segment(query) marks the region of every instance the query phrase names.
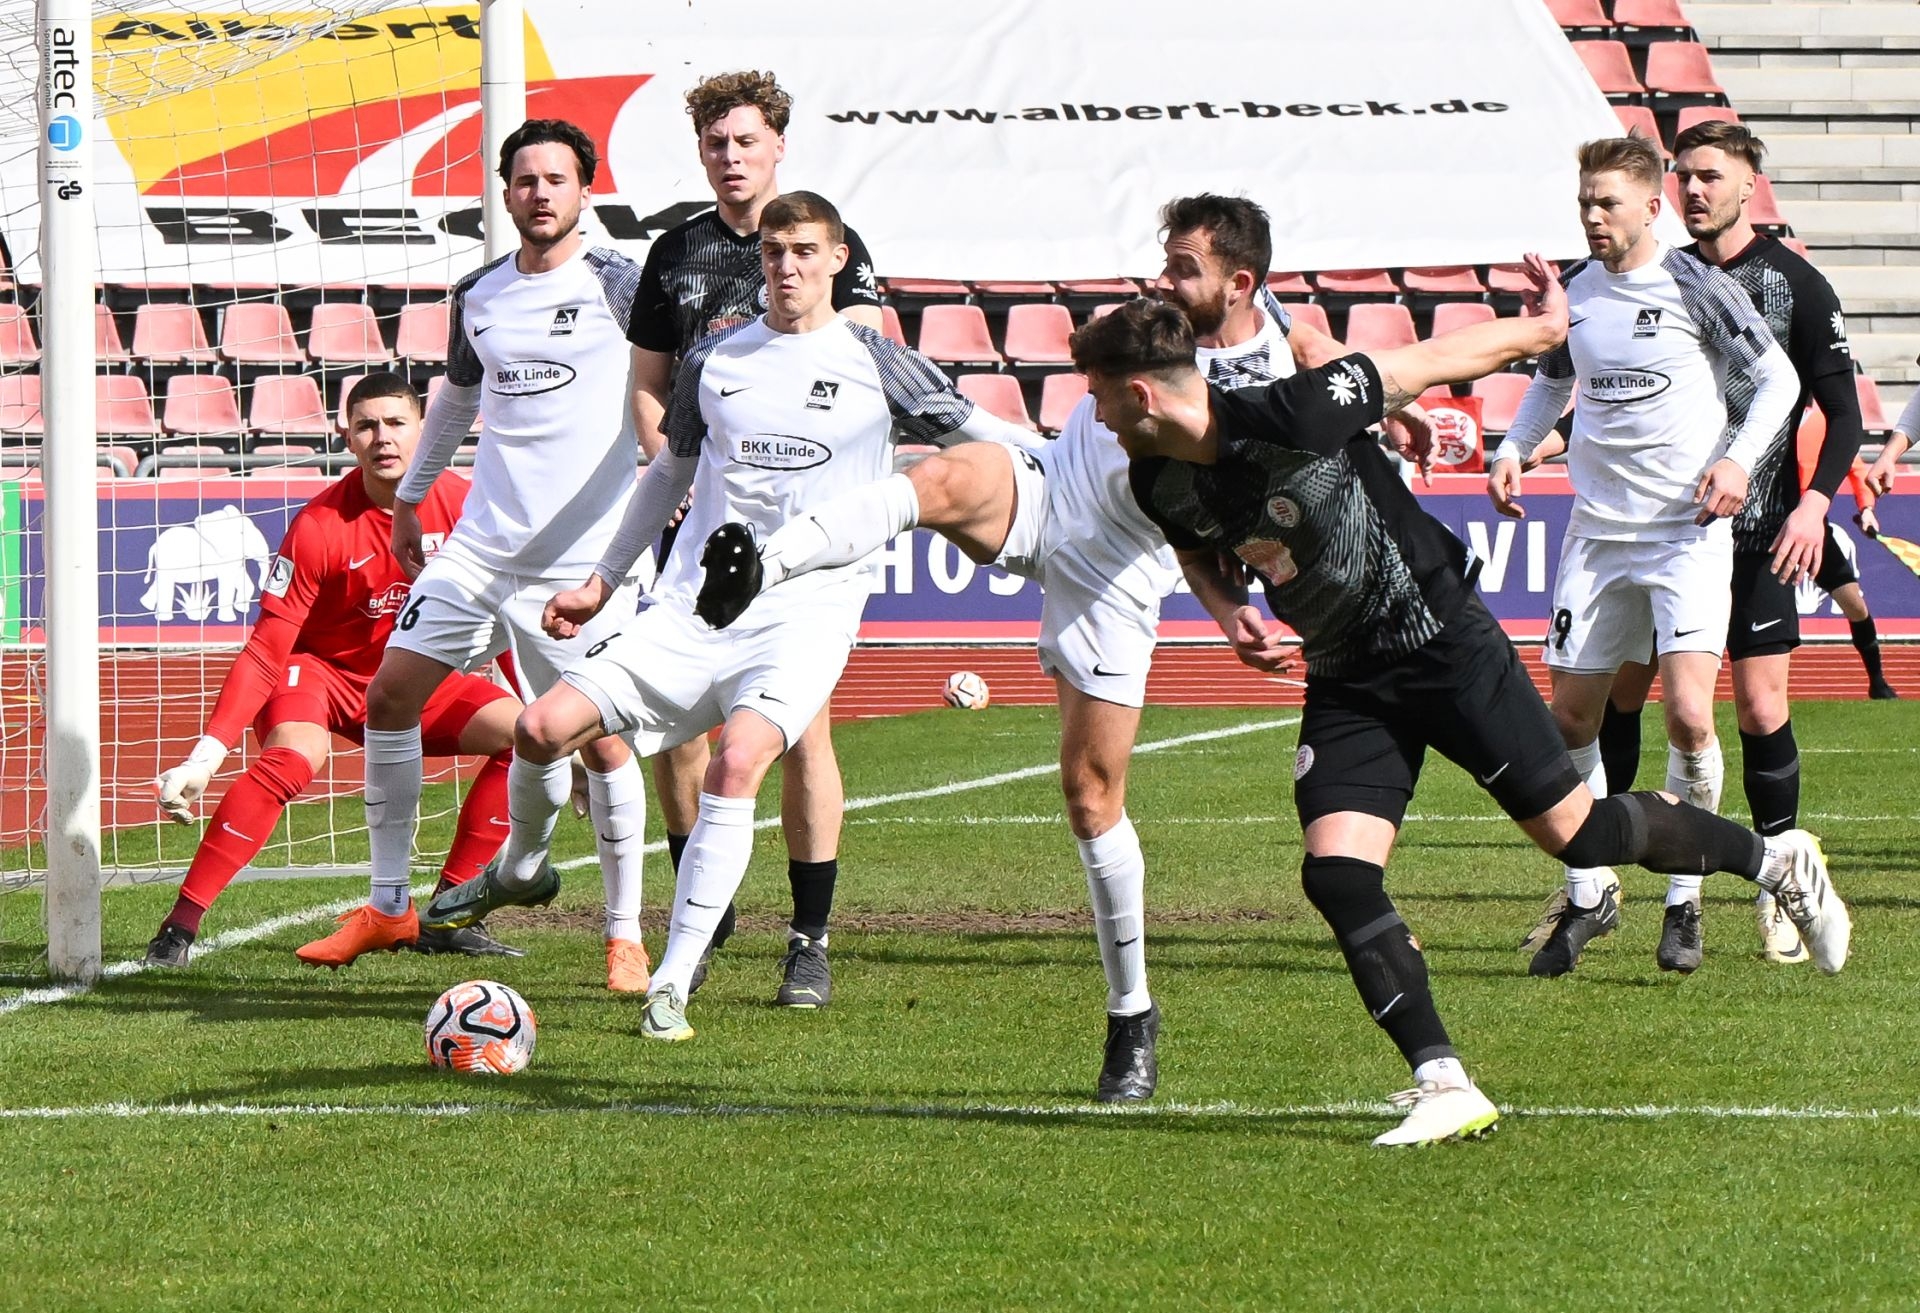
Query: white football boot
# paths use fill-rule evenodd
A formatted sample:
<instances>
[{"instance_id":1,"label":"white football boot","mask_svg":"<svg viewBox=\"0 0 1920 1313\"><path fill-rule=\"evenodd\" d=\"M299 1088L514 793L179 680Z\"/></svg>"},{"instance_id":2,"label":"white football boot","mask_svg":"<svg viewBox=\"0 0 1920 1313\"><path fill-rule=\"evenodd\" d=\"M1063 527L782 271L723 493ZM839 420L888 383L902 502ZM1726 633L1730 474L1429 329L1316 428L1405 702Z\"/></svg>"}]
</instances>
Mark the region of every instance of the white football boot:
<instances>
[{"instance_id":1,"label":"white football boot","mask_svg":"<svg viewBox=\"0 0 1920 1313\"><path fill-rule=\"evenodd\" d=\"M1496 1129L1499 1116L1498 1108L1474 1085L1444 1087L1427 1080L1414 1089L1394 1094L1390 1100L1395 1106L1409 1109L1407 1115L1397 1127L1376 1137L1372 1142L1375 1146L1427 1145L1453 1139L1479 1139Z\"/></svg>"}]
</instances>

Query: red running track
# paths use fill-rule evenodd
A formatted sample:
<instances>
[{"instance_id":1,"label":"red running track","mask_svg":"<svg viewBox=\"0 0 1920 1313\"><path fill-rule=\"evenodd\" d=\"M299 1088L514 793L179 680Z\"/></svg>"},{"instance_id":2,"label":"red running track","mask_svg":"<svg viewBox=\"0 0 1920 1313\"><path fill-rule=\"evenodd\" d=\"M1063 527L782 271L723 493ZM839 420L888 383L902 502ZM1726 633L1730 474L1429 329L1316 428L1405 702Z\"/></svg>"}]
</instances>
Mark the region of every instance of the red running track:
<instances>
[{"instance_id":1,"label":"red running track","mask_svg":"<svg viewBox=\"0 0 1920 1313\"><path fill-rule=\"evenodd\" d=\"M159 770L180 760L198 737L232 653L160 653L148 651L102 653L103 821L110 829L155 822L150 783ZM1041 674L1032 648L877 647L855 650L834 699L835 716L850 720L937 708L945 678L959 669L982 675L999 705L1045 705L1054 702L1053 683ZM35 653L0 653L0 846L21 843L44 809L44 782L39 771L44 727L39 702L45 678L44 658ZM1248 670L1220 646L1162 646L1157 653L1148 688L1149 702L1162 705L1271 707L1299 705L1303 689ZM1865 680L1856 653L1846 644L1803 647L1795 656L1790 694L1795 700L1864 698ZM1889 645L1884 649L1888 679L1896 686L1920 696L1920 646ZM356 752L335 758L330 788L357 792L360 758ZM1522 648L1537 685L1546 688L1536 646ZM1729 677L1723 667L1719 696L1730 698Z\"/></svg>"}]
</instances>

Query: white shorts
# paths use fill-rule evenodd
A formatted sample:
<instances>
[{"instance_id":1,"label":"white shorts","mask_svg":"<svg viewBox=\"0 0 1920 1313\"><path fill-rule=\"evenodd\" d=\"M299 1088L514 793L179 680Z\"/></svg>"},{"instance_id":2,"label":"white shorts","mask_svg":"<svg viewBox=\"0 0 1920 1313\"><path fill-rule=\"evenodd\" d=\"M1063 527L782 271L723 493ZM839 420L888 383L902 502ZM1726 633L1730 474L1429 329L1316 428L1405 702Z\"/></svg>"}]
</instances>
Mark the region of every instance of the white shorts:
<instances>
[{"instance_id":1,"label":"white shorts","mask_svg":"<svg viewBox=\"0 0 1920 1313\"><path fill-rule=\"evenodd\" d=\"M1158 599L1145 608L1104 581L1070 544L1061 540L1046 476L1038 460L1022 449L1007 447L1013 468L1016 502L1013 522L995 565L1040 584L1044 595L1037 652L1043 673L1064 678L1071 686L1092 697L1130 707L1144 706L1146 680L1157 638L1160 609Z\"/></svg>"},{"instance_id":2,"label":"white shorts","mask_svg":"<svg viewBox=\"0 0 1920 1313\"><path fill-rule=\"evenodd\" d=\"M593 702L607 731L626 737L641 756L650 756L696 737L724 722L736 709L749 708L774 724L789 747L804 733L830 697L842 673L857 632L858 613L848 622L786 623L745 630L718 630L672 603L649 603L598 651L568 668L563 679Z\"/></svg>"},{"instance_id":3,"label":"white shorts","mask_svg":"<svg viewBox=\"0 0 1920 1313\"><path fill-rule=\"evenodd\" d=\"M1658 656L1673 652L1704 652L1717 655L1724 651L1731 607L1732 542L1726 533L1678 542L1614 541L1567 536L1563 542L1544 654L1546 666L1576 673L1610 673L1626 662L1646 660L1650 646Z\"/></svg>"},{"instance_id":4,"label":"white shorts","mask_svg":"<svg viewBox=\"0 0 1920 1313\"><path fill-rule=\"evenodd\" d=\"M552 639L541 629L541 613L553 594L578 585L582 579L561 580L496 572L450 542L432 556L412 586L388 645L416 652L462 671L470 671L510 648L528 700L545 692L594 644L625 627L638 605L639 587L635 580L624 584L575 639ZM643 575L651 575L649 560L643 564Z\"/></svg>"}]
</instances>

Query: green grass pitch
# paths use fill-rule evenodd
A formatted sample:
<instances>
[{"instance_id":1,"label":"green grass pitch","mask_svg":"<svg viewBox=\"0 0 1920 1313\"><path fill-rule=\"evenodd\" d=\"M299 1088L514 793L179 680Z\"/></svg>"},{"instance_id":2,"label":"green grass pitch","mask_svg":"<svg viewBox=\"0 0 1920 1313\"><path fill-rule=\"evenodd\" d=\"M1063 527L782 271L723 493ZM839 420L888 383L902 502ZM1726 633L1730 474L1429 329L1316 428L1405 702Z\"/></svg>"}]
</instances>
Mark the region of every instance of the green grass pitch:
<instances>
[{"instance_id":1,"label":"green grass pitch","mask_svg":"<svg viewBox=\"0 0 1920 1313\"><path fill-rule=\"evenodd\" d=\"M1427 950L1439 1003L1470 1070L1508 1114L1492 1139L1413 1152L1370 1149L1408 1073L1360 1006L1326 930L1301 897L1289 785L1296 712L1150 709L1142 742L1182 741L1136 759L1130 808L1148 851L1150 977L1165 1014L1159 1096L1148 1110L1105 1114L1088 1102L1099 1060L1104 992L1053 774L1056 722L1048 709L943 712L843 726L836 736L850 795L828 1011L792 1014L770 1007L786 892L778 834L764 830L740 901L747 921L691 1010L695 1042L652 1046L636 1038L638 1003L604 991L596 877L582 862L553 910L499 916L495 929L531 954L507 963L380 955L332 976L300 968L290 949L325 929L317 916L253 938L250 929L365 893L355 880L238 883L208 917L202 942L227 942L182 974L130 973L67 1001L18 1004L34 977L35 894L0 902L0 1309L1271 1309L1398 1310L1906 1309L1920 1304L1920 922L1919 706L1803 705L1804 823L1821 834L1856 921L1854 960L1837 979L1758 961L1747 886L1728 876L1707 883L1705 968L1684 980L1654 968L1660 880L1629 871L1625 923L1566 980L1530 981L1516 944L1557 875L1460 771L1431 759L1388 882ZM429 1070L419 1028L434 995L467 975L497 975L530 999L542 1027L531 1069L486 1081ZM108 961L136 957L173 895L147 886L107 894ZM672 882L663 857L650 870L647 925L656 957ZM590 855L590 830L566 818L557 855ZM1653 717L1641 782L1659 782ZM1733 750L1727 813L1745 814Z\"/></svg>"}]
</instances>

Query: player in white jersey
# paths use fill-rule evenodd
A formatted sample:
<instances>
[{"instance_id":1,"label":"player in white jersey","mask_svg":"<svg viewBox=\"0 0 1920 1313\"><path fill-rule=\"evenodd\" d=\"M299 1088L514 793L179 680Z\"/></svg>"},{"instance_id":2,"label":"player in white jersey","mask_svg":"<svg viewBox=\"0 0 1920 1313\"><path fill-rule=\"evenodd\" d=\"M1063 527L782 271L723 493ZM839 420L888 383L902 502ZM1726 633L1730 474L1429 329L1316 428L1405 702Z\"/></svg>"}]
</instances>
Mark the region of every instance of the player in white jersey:
<instances>
[{"instance_id":1,"label":"player in white jersey","mask_svg":"<svg viewBox=\"0 0 1920 1313\"><path fill-rule=\"evenodd\" d=\"M479 666L510 645L526 689L535 693L551 686L572 654L541 632L540 611L556 584L581 577L611 538L632 495L639 452L631 410L629 319L640 268L616 251L587 245L578 225L598 163L594 144L578 127L560 120L529 120L505 140L499 166L509 212L521 238L518 250L466 277L453 289L448 383L427 413L421 444L396 496L393 551L414 582L367 697L366 806L374 887L370 918L411 913L407 891L421 785L420 711L447 674ZM643 993L649 982L639 926L645 786L629 748L610 736L585 747L590 799L607 897L608 987ZM416 506L468 433L484 396L485 411L470 491L457 528L424 565ZM559 885L551 870L522 902L549 901ZM596 623L596 635L618 629L631 600ZM485 874L469 882L480 897L494 884ZM527 769L516 759L509 780Z\"/></svg>"},{"instance_id":2,"label":"player in white jersey","mask_svg":"<svg viewBox=\"0 0 1920 1313\"><path fill-rule=\"evenodd\" d=\"M1606 785L1597 735L1614 674L1624 662L1644 659L1650 636L1660 664L1670 743L1668 792L1717 810L1723 767L1713 721L1713 691L1727 632L1732 564L1730 518L1744 505L1749 473L1779 431L1798 397L1798 374L1743 291L1722 272L1657 241L1651 225L1661 206L1661 164L1656 149L1641 137L1589 141L1580 151L1580 209L1592 257L1563 275L1571 309L1568 341L1544 357L1489 474L1489 494L1502 514L1520 515L1521 465L1551 430L1578 384L1567 464L1576 495L1562 549L1545 657L1553 687L1553 713L1576 766L1600 796ZM1567 869L1569 906L1529 966L1532 975L1557 976L1573 970L1584 944L1618 924L1617 877L1608 868ZM1756 392L1742 424L1730 430L1725 400L1726 376L1737 369L1750 375ZM1668 908L1699 907L1700 876L1670 876ZM1663 937L1662 969L1693 969L1668 951Z\"/></svg>"},{"instance_id":3,"label":"player in white jersey","mask_svg":"<svg viewBox=\"0 0 1920 1313\"><path fill-rule=\"evenodd\" d=\"M1040 582L1044 590L1038 645L1040 665L1055 681L1061 713L1061 778L1069 822L1085 870L1107 988L1108 1033L1097 1091L1103 1101L1143 1100L1155 1091L1158 1012L1147 986L1144 947L1144 857L1125 807L1126 780L1162 605L1180 575L1162 533L1141 512L1129 487L1127 456L1098 420L1090 397L1074 409L1057 440L1021 448L956 445L878 483L820 503L764 540L760 582L702 613L722 627L765 586L774 598L818 570L859 558L916 525L939 532L972 557ZM1271 381L1343 355L1340 344L1303 326L1296 328L1263 286L1272 248L1267 214L1245 198L1202 195L1169 201L1160 214L1166 263L1154 291L1180 308L1196 328L1198 366L1212 384L1228 389ZM709 596L752 576L750 560L745 575L710 574ZM1426 431L1416 415L1420 438L1405 430L1403 445L1423 443Z\"/></svg>"},{"instance_id":4,"label":"player in white jersey","mask_svg":"<svg viewBox=\"0 0 1920 1313\"><path fill-rule=\"evenodd\" d=\"M1896 474L1902 457L1911 446L1920 443L1920 390L1916 390L1907 401L1879 455L1869 468L1866 478L1868 487L1878 497L1892 494Z\"/></svg>"},{"instance_id":5,"label":"player in white jersey","mask_svg":"<svg viewBox=\"0 0 1920 1313\"><path fill-rule=\"evenodd\" d=\"M666 418L667 445L647 469L622 526L585 583L553 597L545 609L548 632L584 646L583 658L523 714L516 729L516 761L531 768L510 778L511 833L491 882L517 902L541 885L553 820L568 791L568 753L603 734L621 734L648 756L722 725L677 877L670 935L643 1015L642 1034L665 1041L690 1038L684 1009L696 966L749 864L755 797L766 771L811 724L843 670L870 590L870 569L854 560L750 611L735 632L719 635L692 613L700 569L687 552L675 552L644 610L619 616L616 633L594 638L622 579L693 489L685 531L701 540L722 521L741 520L771 529L814 499L871 481L890 466L895 425L920 441L956 432L972 438L1001 438L1023 432L971 405L926 359L835 313L829 298L833 278L848 257L838 211L816 194L794 191L772 201L762 215L761 244L770 302L766 316L705 339L682 362ZM427 921L456 925L488 909L479 899L436 899Z\"/></svg>"}]
</instances>

